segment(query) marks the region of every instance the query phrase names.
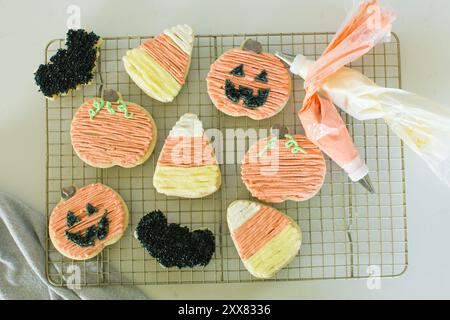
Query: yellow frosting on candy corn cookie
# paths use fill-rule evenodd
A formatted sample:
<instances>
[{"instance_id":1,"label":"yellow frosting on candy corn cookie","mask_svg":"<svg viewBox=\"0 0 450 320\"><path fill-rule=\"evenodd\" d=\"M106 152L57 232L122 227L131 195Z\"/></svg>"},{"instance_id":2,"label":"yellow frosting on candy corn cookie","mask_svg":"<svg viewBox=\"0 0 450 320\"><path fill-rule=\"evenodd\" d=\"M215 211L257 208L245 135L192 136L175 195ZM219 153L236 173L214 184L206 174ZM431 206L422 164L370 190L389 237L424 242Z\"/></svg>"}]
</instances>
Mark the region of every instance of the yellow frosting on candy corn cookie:
<instances>
[{"instance_id":1,"label":"yellow frosting on candy corn cookie","mask_svg":"<svg viewBox=\"0 0 450 320\"><path fill-rule=\"evenodd\" d=\"M291 259L296 256L300 248L301 242L301 234L298 226L288 225L277 235L251 257L247 260L242 261L251 274L258 278L272 278L277 272L290 263Z\"/></svg>"},{"instance_id":2,"label":"yellow frosting on candy corn cookie","mask_svg":"<svg viewBox=\"0 0 450 320\"><path fill-rule=\"evenodd\" d=\"M234 201L229 207L227 213L227 219L232 239L242 260L244 265L253 276L264 279L273 277L277 272L290 263L297 254L300 248L302 239L301 229L290 217L271 207L249 201Z\"/></svg>"},{"instance_id":3,"label":"yellow frosting on candy corn cookie","mask_svg":"<svg viewBox=\"0 0 450 320\"><path fill-rule=\"evenodd\" d=\"M175 196L187 198L199 198L207 196L215 192L220 188L221 182L221 173L212 147L208 139L204 134L202 123L195 114L184 114L179 120L173 128L166 140L157 164L153 181L154 186L158 192L170 196Z\"/></svg>"},{"instance_id":4,"label":"yellow frosting on candy corn cookie","mask_svg":"<svg viewBox=\"0 0 450 320\"><path fill-rule=\"evenodd\" d=\"M200 198L213 193L219 189L221 182L221 174L217 165L213 165L209 166L186 168L173 167L157 166L154 177L154 185L158 192L171 196L176 196L186 198Z\"/></svg>"},{"instance_id":5,"label":"yellow frosting on candy corn cookie","mask_svg":"<svg viewBox=\"0 0 450 320\"><path fill-rule=\"evenodd\" d=\"M142 49L131 49L123 59L126 70L135 83L149 96L162 102L171 102L181 89L181 85L172 77L168 71L167 71Z\"/></svg>"}]
</instances>

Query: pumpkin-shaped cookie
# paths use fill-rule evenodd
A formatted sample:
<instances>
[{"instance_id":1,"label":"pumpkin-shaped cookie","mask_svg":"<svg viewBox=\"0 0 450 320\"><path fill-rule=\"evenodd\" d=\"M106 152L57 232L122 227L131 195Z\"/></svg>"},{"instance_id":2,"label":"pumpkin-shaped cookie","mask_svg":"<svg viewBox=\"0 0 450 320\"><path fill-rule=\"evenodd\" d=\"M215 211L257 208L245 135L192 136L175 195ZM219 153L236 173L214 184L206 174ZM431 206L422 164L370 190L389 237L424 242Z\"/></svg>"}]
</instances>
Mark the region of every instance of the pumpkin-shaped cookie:
<instances>
[{"instance_id":1,"label":"pumpkin-shaped cookie","mask_svg":"<svg viewBox=\"0 0 450 320\"><path fill-rule=\"evenodd\" d=\"M120 166L126 168L134 167L143 163L149 158L153 151L157 141L157 129L154 121L150 114L142 107L137 104L123 101L119 95L112 102L102 98L94 98L84 103L77 111L72 121L71 130L71 139L74 150L81 160L94 167L101 168L109 168L115 166Z\"/></svg>"},{"instance_id":2,"label":"pumpkin-shaped cookie","mask_svg":"<svg viewBox=\"0 0 450 320\"><path fill-rule=\"evenodd\" d=\"M126 71L133 81L149 96L161 102L171 102L179 93L185 82L190 66L192 53L194 42L194 34L192 28L187 25L178 25L164 31L163 33L144 42L140 47L129 50L123 60Z\"/></svg>"},{"instance_id":3,"label":"pumpkin-shaped cookie","mask_svg":"<svg viewBox=\"0 0 450 320\"><path fill-rule=\"evenodd\" d=\"M244 43L242 50L237 48L226 52L215 62L211 66L207 79L207 90L212 101L217 108L228 115L236 117L246 116L256 120L268 119L281 111L287 103L290 97L291 89L291 78L287 69L281 60L271 54L261 52L257 42L250 40Z\"/></svg>"},{"instance_id":4,"label":"pumpkin-shaped cookie","mask_svg":"<svg viewBox=\"0 0 450 320\"><path fill-rule=\"evenodd\" d=\"M129 217L129 213L126 205L120 195L110 188L99 183L86 186L76 191L72 186L73 192L60 202L52 211L49 221L49 235L52 242L55 247L60 253L69 258L76 260L87 260L97 255L107 246L115 243L122 237L128 225Z\"/></svg>"},{"instance_id":5,"label":"pumpkin-shaped cookie","mask_svg":"<svg viewBox=\"0 0 450 320\"><path fill-rule=\"evenodd\" d=\"M252 196L269 203L280 203L288 200L297 201L304 201L309 199L316 195L323 185L326 171L326 165L323 154L312 142L302 135L290 135L284 131L280 131L281 136L276 134L260 140L252 146L244 157L241 169L241 173L243 181Z\"/></svg>"},{"instance_id":6,"label":"pumpkin-shaped cookie","mask_svg":"<svg viewBox=\"0 0 450 320\"><path fill-rule=\"evenodd\" d=\"M232 239L236 247L240 257L248 271L255 277L264 279L273 277L277 272L290 263L297 254L300 248L302 239L302 233L300 228L290 217L271 207L253 202L240 200L232 203L229 207L227 213L227 220Z\"/></svg>"}]
</instances>

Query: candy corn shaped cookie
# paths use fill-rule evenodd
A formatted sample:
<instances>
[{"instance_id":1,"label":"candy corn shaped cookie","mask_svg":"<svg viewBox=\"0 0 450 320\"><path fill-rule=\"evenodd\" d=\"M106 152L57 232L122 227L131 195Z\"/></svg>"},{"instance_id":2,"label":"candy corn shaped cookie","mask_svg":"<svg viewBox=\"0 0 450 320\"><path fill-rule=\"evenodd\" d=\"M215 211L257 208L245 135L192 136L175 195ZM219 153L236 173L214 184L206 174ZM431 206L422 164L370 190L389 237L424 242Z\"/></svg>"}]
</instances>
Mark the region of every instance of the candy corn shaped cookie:
<instances>
[{"instance_id":1,"label":"candy corn shaped cookie","mask_svg":"<svg viewBox=\"0 0 450 320\"><path fill-rule=\"evenodd\" d=\"M201 122L195 114L184 114L179 120L173 128L165 142L156 167L153 181L154 185L158 192L170 196L176 196L186 198L200 198L211 194L217 191L221 184L221 173L212 147L209 140L204 134L203 126Z\"/></svg>"},{"instance_id":2,"label":"candy corn shaped cookie","mask_svg":"<svg viewBox=\"0 0 450 320\"><path fill-rule=\"evenodd\" d=\"M291 218L271 207L249 201L240 200L232 203L229 207L227 213L227 220L231 236L241 259L244 265L253 276L264 279L271 278L280 270L290 263L299 251L302 239L302 233L300 228Z\"/></svg>"},{"instance_id":3,"label":"candy corn shaped cookie","mask_svg":"<svg viewBox=\"0 0 450 320\"><path fill-rule=\"evenodd\" d=\"M155 99L162 102L171 102L177 96L185 82L190 67L191 57L194 41L194 36L193 31L189 25L178 25L177 26L167 29L161 34L145 42L140 47L128 51L123 58L124 65L127 72L132 79L146 94Z\"/></svg>"}]
</instances>

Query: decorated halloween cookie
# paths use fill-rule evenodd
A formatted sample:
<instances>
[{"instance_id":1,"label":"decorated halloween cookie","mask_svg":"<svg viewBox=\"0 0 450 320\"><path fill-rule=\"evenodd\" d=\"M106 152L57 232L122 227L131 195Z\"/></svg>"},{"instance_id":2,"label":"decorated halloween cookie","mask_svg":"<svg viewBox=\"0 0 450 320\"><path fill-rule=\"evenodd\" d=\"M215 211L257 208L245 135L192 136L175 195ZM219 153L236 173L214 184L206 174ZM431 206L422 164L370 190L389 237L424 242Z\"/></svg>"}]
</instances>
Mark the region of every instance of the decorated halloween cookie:
<instances>
[{"instance_id":1,"label":"decorated halloween cookie","mask_svg":"<svg viewBox=\"0 0 450 320\"><path fill-rule=\"evenodd\" d=\"M272 130L272 135L259 141L249 149L243 160L241 168L241 173L243 181L252 196L269 203L280 203L288 200L297 201L304 201L309 199L316 195L323 185L326 171L326 165L323 154L312 142L302 135L290 135L285 128Z\"/></svg>"},{"instance_id":2,"label":"decorated halloween cookie","mask_svg":"<svg viewBox=\"0 0 450 320\"><path fill-rule=\"evenodd\" d=\"M124 65L127 72L133 81L149 96L161 102L171 102L177 96L185 82L190 66L194 40L194 33L190 26L186 25L178 25L164 31L165 32L145 42L139 48L131 49L123 58Z\"/></svg>"},{"instance_id":3,"label":"decorated halloween cookie","mask_svg":"<svg viewBox=\"0 0 450 320\"><path fill-rule=\"evenodd\" d=\"M115 243L122 237L128 225L129 215L127 207L120 195L110 188L99 183L89 185L78 190L72 187L63 191L63 199L52 211L49 221L49 233L51 241L57 250L66 257L76 260L87 260L97 255L107 246Z\"/></svg>"},{"instance_id":4,"label":"decorated halloween cookie","mask_svg":"<svg viewBox=\"0 0 450 320\"><path fill-rule=\"evenodd\" d=\"M168 224L167 219L161 211L154 211L143 217L136 228L135 236L146 249L150 255L154 257L163 267L168 268L174 267L183 268L192 268L196 266L206 266L210 261L215 251L215 238L212 232L208 230L196 230L191 232L187 227L183 227L175 223Z\"/></svg>"},{"instance_id":5,"label":"decorated halloween cookie","mask_svg":"<svg viewBox=\"0 0 450 320\"><path fill-rule=\"evenodd\" d=\"M282 62L278 58L271 54L263 53L261 46L258 42L251 40L247 40L241 49L233 49L224 53L211 67L207 79L207 87L210 98L216 107L221 111L231 116L237 117L242 116L246 116L256 120L260 120L269 118L275 115L282 110L287 103L289 99L291 91L291 78L288 71Z\"/></svg>"},{"instance_id":6,"label":"decorated halloween cookie","mask_svg":"<svg viewBox=\"0 0 450 320\"><path fill-rule=\"evenodd\" d=\"M253 202L240 200L232 203L229 207L227 213L228 226L234 243L241 259L244 265L253 276L264 279L271 278L280 270L289 264L299 251L302 239L302 233L300 228L291 218L271 207Z\"/></svg>"},{"instance_id":7,"label":"decorated halloween cookie","mask_svg":"<svg viewBox=\"0 0 450 320\"><path fill-rule=\"evenodd\" d=\"M169 196L176 196L186 198L199 198L207 196L217 191L221 184L221 175L217 160L212 147L208 138L204 133L202 122L198 118L196 114L184 114L179 120L173 128L166 140L158 161L155 171L153 182L155 187L158 192Z\"/></svg>"},{"instance_id":8,"label":"decorated halloween cookie","mask_svg":"<svg viewBox=\"0 0 450 320\"><path fill-rule=\"evenodd\" d=\"M69 30L66 37L66 49L59 49L55 55L51 57L49 63L40 65L35 74L35 83L39 86L40 90L48 99L52 100L62 95L66 95L71 91L79 89L82 86L91 83L94 77L94 73L96 68L96 62L99 55L99 50L103 42L101 38L92 32L89 33L81 29L79 30Z\"/></svg>"},{"instance_id":9,"label":"decorated halloween cookie","mask_svg":"<svg viewBox=\"0 0 450 320\"><path fill-rule=\"evenodd\" d=\"M71 140L75 151L82 160L93 167L108 168L116 165L127 168L134 167L143 163L149 158L153 151L157 141L157 128L151 115L142 107L136 104L123 101L120 94L112 90L107 90L102 98L94 98L84 103L77 111L72 121L71 130Z\"/></svg>"}]
</instances>

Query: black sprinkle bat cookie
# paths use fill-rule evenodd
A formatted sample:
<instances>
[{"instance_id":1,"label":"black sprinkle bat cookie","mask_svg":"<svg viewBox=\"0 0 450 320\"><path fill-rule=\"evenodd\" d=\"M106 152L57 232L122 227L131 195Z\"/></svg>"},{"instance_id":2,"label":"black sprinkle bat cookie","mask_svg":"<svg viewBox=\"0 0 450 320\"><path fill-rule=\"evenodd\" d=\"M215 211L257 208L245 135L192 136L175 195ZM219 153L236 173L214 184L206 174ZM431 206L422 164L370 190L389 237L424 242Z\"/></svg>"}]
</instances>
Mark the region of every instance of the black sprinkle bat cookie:
<instances>
[{"instance_id":1,"label":"black sprinkle bat cookie","mask_svg":"<svg viewBox=\"0 0 450 320\"><path fill-rule=\"evenodd\" d=\"M169 268L173 267L184 268L192 268L196 266L204 266L208 265L215 251L215 239L213 233L208 230L196 230L191 232L187 227L183 227L175 223L168 224L167 219L161 211L154 211L144 216L139 223L135 232L135 236L151 255L164 267Z\"/></svg>"},{"instance_id":2,"label":"black sprinkle bat cookie","mask_svg":"<svg viewBox=\"0 0 450 320\"><path fill-rule=\"evenodd\" d=\"M35 80L41 91L48 99L52 100L57 98L92 82L96 67L96 63L103 40L93 32L89 33L81 29L79 30L69 30L66 36L66 49L59 49L54 56L51 57L49 63L40 65L35 74Z\"/></svg>"}]
</instances>

